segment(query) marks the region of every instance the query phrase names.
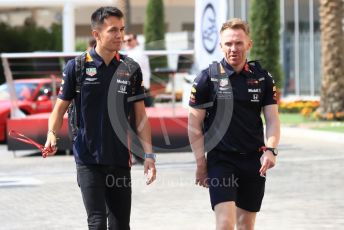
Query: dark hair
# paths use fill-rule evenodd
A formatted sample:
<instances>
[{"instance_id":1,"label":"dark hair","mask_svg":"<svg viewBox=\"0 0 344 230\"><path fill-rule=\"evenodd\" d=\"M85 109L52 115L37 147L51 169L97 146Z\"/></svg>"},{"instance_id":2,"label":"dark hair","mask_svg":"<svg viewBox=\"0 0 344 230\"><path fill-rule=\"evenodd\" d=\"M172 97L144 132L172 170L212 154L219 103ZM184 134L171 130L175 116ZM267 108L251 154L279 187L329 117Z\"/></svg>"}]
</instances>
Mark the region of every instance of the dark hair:
<instances>
[{"instance_id":1,"label":"dark hair","mask_svg":"<svg viewBox=\"0 0 344 230\"><path fill-rule=\"evenodd\" d=\"M115 7L111 7L109 6L107 7L101 7L94 11L91 17L91 28L94 29L98 26L103 24L104 20L105 19L111 16L118 17L116 18L122 19L124 16L122 12L122 11Z\"/></svg>"},{"instance_id":2,"label":"dark hair","mask_svg":"<svg viewBox=\"0 0 344 230\"><path fill-rule=\"evenodd\" d=\"M125 35L132 36L133 39L136 40L137 40L137 34L131 32L127 32L129 33L125 33L127 34Z\"/></svg>"},{"instance_id":3,"label":"dark hair","mask_svg":"<svg viewBox=\"0 0 344 230\"><path fill-rule=\"evenodd\" d=\"M88 46L90 47L94 47L96 44L96 39L92 37L91 37L88 42Z\"/></svg>"}]
</instances>

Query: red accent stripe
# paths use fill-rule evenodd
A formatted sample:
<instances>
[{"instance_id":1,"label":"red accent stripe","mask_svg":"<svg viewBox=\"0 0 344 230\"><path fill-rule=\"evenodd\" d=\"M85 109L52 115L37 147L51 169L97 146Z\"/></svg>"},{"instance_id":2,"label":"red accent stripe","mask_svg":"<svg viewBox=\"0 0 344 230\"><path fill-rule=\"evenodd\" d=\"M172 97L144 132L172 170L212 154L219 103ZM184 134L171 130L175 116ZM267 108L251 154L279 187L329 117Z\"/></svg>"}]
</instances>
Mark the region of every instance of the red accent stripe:
<instances>
[{"instance_id":1,"label":"red accent stripe","mask_svg":"<svg viewBox=\"0 0 344 230\"><path fill-rule=\"evenodd\" d=\"M120 56L119 52L116 52L115 56L117 61L120 61Z\"/></svg>"},{"instance_id":2,"label":"red accent stripe","mask_svg":"<svg viewBox=\"0 0 344 230\"><path fill-rule=\"evenodd\" d=\"M246 62L244 66L244 70L247 72L249 72L250 71L248 63Z\"/></svg>"},{"instance_id":3,"label":"red accent stripe","mask_svg":"<svg viewBox=\"0 0 344 230\"><path fill-rule=\"evenodd\" d=\"M259 152L265 152L267 147L266 146L262 146L259 148Z\"/></svg>"}]
</instances>

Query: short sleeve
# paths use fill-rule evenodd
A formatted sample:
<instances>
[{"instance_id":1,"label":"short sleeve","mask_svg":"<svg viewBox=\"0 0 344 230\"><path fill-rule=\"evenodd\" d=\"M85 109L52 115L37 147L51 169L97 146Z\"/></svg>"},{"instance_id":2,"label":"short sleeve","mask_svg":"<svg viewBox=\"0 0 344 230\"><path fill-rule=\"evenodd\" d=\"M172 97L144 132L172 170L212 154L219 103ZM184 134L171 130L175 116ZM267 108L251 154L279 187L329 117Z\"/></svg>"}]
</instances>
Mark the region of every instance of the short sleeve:
<instances>
[{"instance_id":1,"label":"short sleeve","mask_svg":"<svg viewBox=\"0 0 344 230\"><path fill-rule=\"evenodd\" d=\"M277 95L275 83L271 74L269 73L268 72L265 78L265 92L263 101L262 105L265 106L273 104L277 104Z\"/></svg>"},{"instance_id":2,"label":"short sleeve","mask_svg":"<svg viewBox=\"0 0 344 230\"><path fill-rule=\"evenodd\" d=\"M208 69L206 69L201 72L195 79L192 86L191 91L189 102L189 106L194 108L203 109L210 107L212 103L211 96L211 90L209 80Z\"/></svg>"},{"instance_id":3,"label":"short sleeve","mask_svg":"<svg viewBox=\"0 0 344 230\"><path fill-rule=\"evenodd\" d=\"M72 100L75 96L76 93L75 90L76 81L74 76L75 74L75 61L76 60L72 59L68 61L63 71L63 78L61 84L61 85L58 96L59 99L68 101Z\"/></svg>"}]
</instances>

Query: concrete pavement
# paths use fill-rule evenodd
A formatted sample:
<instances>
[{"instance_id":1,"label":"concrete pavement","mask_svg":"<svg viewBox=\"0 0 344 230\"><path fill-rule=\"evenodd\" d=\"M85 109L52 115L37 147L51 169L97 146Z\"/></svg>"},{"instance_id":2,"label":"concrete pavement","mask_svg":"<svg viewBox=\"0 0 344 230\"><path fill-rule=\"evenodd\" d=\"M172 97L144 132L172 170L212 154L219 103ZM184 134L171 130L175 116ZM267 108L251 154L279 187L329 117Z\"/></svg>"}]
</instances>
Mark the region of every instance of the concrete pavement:
<instances>
[{"instance_id":1,"label":"concrete pavement","mask_svg":"<svg viewBox=\"0 0 344 230\"><path fill-rule=\"evenodd\" d=\"M311 230L324 229L342 229L344 225L344 187L343 183L344 177L343 167L344 163L344 135L294 128L283 128L277 167L268 172L266 192L261 211L258 215L256 229L261 230L307 229ZM6 146L0 145L0 229L8 230L21 229L87 229L86 217L79 189L76 183L74 160L72 156L57 156L46 159L36 156L20 156L14 159L11 152L6 151ZM180 230L203 230L214 229L214 216L209 203L208 190L194 186L194 171L195 167L192 153L158 154L158 180L151 186L145 186L142 166L134 166L132 170L133 186L133 192L132 219L131 226L133 230Z\"/></svg>"}]
</instances>

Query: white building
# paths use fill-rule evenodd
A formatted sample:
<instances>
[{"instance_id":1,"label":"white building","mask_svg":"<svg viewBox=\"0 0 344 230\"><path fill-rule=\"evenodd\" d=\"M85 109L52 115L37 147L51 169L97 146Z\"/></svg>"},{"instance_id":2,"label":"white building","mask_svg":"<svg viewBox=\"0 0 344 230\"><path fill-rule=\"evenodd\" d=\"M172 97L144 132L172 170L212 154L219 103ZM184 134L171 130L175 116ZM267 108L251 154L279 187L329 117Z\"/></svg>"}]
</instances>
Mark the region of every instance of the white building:
<instances>
[{"instance_id":1,"label":"white building","mask_svg":"<svg viewBox=\"0 0 344 230\"><path fill-rule=\"evenodd\" d=\"M281 60L284 76L284 95L308 95L310 96L319 95L320 91L321 73L321 64L319 20L319 0L280 0L281 28L281 41L280 46ZM53 22L63 23L63 16L69 17L69 21L75 20L75 37L80 38L90 37L90 15L96 8L107 3L116 4L118 0L51 0L47 1L41 0L19 0L15 1L5 0L0 0L0 21L7 22L12 25L17 25L22 24L25 19L29 17L34 17L39 25L47 27ZM194 31L195 5L195 1L202 1L200 0L164 0L165 10L165 23L167 32ZM142 34L146 8L148 0L131 0L131 30L136 33ZM227 0L227 12L228 18L235 17L247 19L249 14L250 0ZM27 1L35 2L36 6L27 7L29 6L19 3ZM4 1L8 3L13 2L17 6L4 5ZM77 2L82 3L73 5L61 3ZM60 2L60 5L56 5L48 4L50 2ZM74 15L67 14L75 8ZM186 42L192 42L192 35ZM46 4L37 5L38 2ZM17 7L21 5L24 7Z\"/></svg>"}]
</instances>

